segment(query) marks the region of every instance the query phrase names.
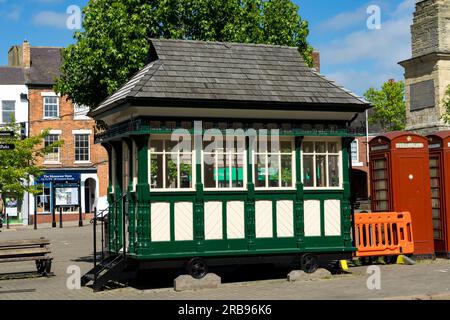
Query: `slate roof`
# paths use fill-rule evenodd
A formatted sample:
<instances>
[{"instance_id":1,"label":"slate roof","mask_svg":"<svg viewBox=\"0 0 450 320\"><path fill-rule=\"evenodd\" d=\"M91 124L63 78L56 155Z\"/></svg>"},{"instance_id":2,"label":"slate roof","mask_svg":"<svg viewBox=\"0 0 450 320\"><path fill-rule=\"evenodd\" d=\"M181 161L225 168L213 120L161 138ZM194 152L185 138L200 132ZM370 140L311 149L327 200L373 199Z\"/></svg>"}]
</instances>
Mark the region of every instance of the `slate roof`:
<instances>
[{"instance_id":1,"label":"slate roof","mask_svg":"<svg viewBox=\"0 0 450 320\"><path fill-rule=\"evenodd\" d=\"M62 63L61 54L61 48L55 47L30 47L31 61L31 67L29 68L6 66L0 66L0 85L18 85L22 84L37 85L53 86L60 73L61 61Z\"/></svg>"},{"instance_id":2,"label":"slate roof","mask_svg":"<svg viewBox=\"0 0 450 320\"><path fill-rule=\"evenodd\" d=\"M18 67L0 67L0 85L24 85L26 80L25 78L24 71L22 68Z\"/></svg>"},{"instance_id":3,"label":"slate roof","mask_svg":"<svg viewBox=\"0 0 450 320\"><path fill-rule=\"evenodd\" d=\"M54 85L56 78L60 77L61 57L61 48L51 47L31 47L31 67L28 74L27 84L42 85Z\"/></svg>"},{"instance_id":4,"label":"slate roof","mask_svg":"<svg viewBox=\"0 0 450 320\"><path fill-rule=\"evenodd\" d=\"M296 47L289 47L265 45L155 39L151 39L152 51L151 63L132 77L130 81L99 105L91 114L94 114L134 99L141 99L146 102L157 101L219 101L261 103L274 105L280 103L302 105L346 105L355 107L362 111L370 107L367 102L330 81L306 65Z\"/></svg>"}]
</instances>

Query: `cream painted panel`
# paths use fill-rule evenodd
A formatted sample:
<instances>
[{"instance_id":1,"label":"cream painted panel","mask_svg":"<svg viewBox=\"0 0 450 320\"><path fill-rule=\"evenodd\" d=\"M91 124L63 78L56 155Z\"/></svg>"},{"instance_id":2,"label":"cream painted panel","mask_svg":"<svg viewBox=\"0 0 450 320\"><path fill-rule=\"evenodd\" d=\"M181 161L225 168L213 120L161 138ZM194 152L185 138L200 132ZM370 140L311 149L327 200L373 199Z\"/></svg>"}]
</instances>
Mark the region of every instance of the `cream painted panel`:
<instances>
[{"instance_id":1,"label":"cream painted panel","mask_svg":"<svg viewBox=\"0 0 450 320\"><path fill-rule=\"evenodd\" d=\"M227 239L245 239L245 230L244 207L244 202L233 201L227 203Z\"/></svg>"},{"instance_id":2,"label":"cream painted panel","mask_svg":"<svg viewBox=\"0 0 450 320\"><path fill-rule=\"evenodd\" d=\"M222 202L205 202L205 240L219 240L223 239L223 227L222 206Z\"/></svg>"},{"instance_id":3,"label":"cream painted panel","mask_svg":"<svg viewBox=\"0 0 450 320\"><path fill-rule=\"evenodd\" d=\"M341 236L341 202L338 200L326 200L324 205L325 223L325 236Z\"/></svg>"},{"instance_id":4,"label":"cream painted panel","mask_svg":"<svg viewBox=\"0 0 450 320\"><path fill-rule=\"evenodd\" d=\"M288 201L277 201L277 237L279 238L294 237L294 227L293 201L286 200Z\"/></svg>"},{"instance_id":5,"label":"cream painted panel","mask_svg":"<svg viewBox=\"0 0 450 320\"><path fill-rule=\"evenodd\" d=\"M320 206L320 200L308 200L304 202L304 229L306 237L314 237L321 236L321 229Z\"/></svg>"},{"instance_id":6,"label":"cream painted panel","mask_svg":"<svg viewBox=\"0 0 450 320\"><path fill-rule=\"evenodd\" d=\"M175 204L174 218L175 222L175 241L191 241L194 239L193 232L193 203L189 202L179 202Z\"/></svg>"},{"instance_id":7,"label":"cream painted panel","mask_svg":"<svg viewBox=\"0 0 450 320\"><path fill-rule=\"evenodd\" d=\"M151 236L152 242L163 242L170 241L170 203L151 203Z\"/></svg>"},{"instance_id":8,"label":"cream painted panel","mask_svg":"<svg viewBox=\"0 0 450 320\"><path fill-rule=\"evenodd\" d=\"M255 214L256 234L256 238L273 238L273 222L272 205L272 201L255 201Z\"/></svg>"}]
</instances>

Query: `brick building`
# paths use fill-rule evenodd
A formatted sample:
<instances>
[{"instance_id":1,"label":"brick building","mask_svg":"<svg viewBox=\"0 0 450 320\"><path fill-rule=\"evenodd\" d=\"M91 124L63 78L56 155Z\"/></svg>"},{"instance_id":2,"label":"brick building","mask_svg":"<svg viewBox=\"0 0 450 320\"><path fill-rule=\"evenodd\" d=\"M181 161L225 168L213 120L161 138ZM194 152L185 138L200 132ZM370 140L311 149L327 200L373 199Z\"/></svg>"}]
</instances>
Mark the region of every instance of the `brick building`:
<instances>
[{"instance_id":1,"label":"brick building","mask_svg":"<svg viewBox=\"0 0 450 320\"><path fill-rule=\"evenodd\" d=\"M61 147L56 148L39 163L44 169L44 174L40 177L36 177L34 182L44 185L43 194L30 198L30 216L37 212L37 223L52 222L54 212L58 212L61 207L63 211L63 221L78 220L81 212L82 218L88 218L95 206L99 209L106 208L107 180L107 156L105 150L99 145L94 145L94 132L95 122L86 116L88 109L75 105L69 100L56 94L53 90L54 81L58 76L61 63L61 48L51 47L31 47L27 41L20 46L13 46L9 52L9 65L23 68L28 89L29 113L29 132L30 136L36 135L47 129L51 130L44 144L50 144L61 139L64 143ZM60 216L56 214L56 221Z\"/></svg>"}]
</instances>

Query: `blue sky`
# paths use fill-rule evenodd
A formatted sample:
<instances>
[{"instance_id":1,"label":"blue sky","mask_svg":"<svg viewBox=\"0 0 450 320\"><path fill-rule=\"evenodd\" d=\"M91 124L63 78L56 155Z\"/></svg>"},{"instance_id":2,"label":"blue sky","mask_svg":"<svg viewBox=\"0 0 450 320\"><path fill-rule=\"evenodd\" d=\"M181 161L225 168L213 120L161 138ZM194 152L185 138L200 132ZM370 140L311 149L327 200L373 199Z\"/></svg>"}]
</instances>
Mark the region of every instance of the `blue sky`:
<instances>
[{"instance_id":1,"label":"blue sky","mask_svg":"<svg viewBox=\"0 0 450 320\"><path fill-rule=\"evenodd\" d=\"M321 52L322 74L360 95L371 86L379 87L385 80L392 79L403 80L403 70L397 63L411 56L410 26L416 0L294 0L300 7L301 17L310 22L310 31L309 42ZM35 46L65 46L73 42L73 31L66 28L67 8L71 5L85 6L89 0L0 0L0 65L7 65L7 53L10 45L19 44L26 38ZM381 10L381 30L370 30L367 26L367 8L371 5L377 5Z\"/></svg>"}]
</instances>

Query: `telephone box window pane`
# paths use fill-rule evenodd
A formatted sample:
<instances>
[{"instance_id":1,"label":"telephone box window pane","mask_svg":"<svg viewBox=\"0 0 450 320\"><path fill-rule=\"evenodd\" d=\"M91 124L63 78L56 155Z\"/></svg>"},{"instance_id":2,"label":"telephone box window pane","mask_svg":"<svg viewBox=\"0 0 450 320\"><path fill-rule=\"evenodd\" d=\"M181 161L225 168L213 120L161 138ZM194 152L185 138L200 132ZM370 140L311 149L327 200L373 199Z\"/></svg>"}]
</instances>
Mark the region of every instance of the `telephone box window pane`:
<instances>
[{"instance_id":1,"label":"telephone box window pane","mask_svg":"<svg viewBox=\"0 0 450 320\"><path fill-rule=\"evenodd\" d=\"M293 187L292 160L292 156L288 155L282 155L281 158L281 179L282 187Z\"/></svg>"},{"instance_id":2,"label":"telephone box window pane","mask_svg":"<svg viewBox=\"0 0 450 320\"><path fill-rule=\"evenodd\" d=\"M386 201L378 201L377 204L378 210L383 211L389 210L388 209L388 202Z\"/></svg>"},{"instance_id":3,"label":"telephone box window pane","mask_svg":"<svg viewBox=\"0 0 450 320\"><path fill-rule=\"evenodd\" d=\"M431 187L434 188L439 188L439 179L437 178L432 178L431 181Z\"/></svg>"},{"instance_id":4,"label":"telephone box window pane","mask_svg":"<svg viewBox=\"0 0 450 320\"><path fill-rule=\"evenodd\" d=\"M440 219L441 215L440 214L440 209L434 209L432 210L433 216L433 218Z\"/></svg>"},{"instance_id":5,"label":"telephone box window pane","mask_svg":"<svg viewBox=\"0 0 450 320\"><path fill-rule=\"evenodd\" d=\"M204 161L204 178L205 188L216 188L215 179L214 180L215 173L214 175L215 169L215 160L214 155L210 154L206 154L204 155L208 157L208 161Z\"/></svg>"},{"instance_id":6,"label":"telephone box window pane","mask_svg":"<svg viewBox=\"0 0 450 320\"><path fill-rule=\"evenodd\" d=\"M303 171L304 182L304 186L307 187L314 187L314 156L304 156L303 159L303 165L304 173Z\"/></svg>"},{"instance_id":7,"label":"telephone box window pane","mask_svg":"<svg viewBox=\"0 0 450 320\"><path fill-rule=\"evenodd\" d=\"M173 159L172 158L171 154L166 154L166 188L169 189L174 189L178 188L178 168L177 161Z\"/></svg>"},{"instance_id":8,"label":"telephone box window pane","mask_svg":"<svg viewBox=\"0 0 450 320\"><path fill-rule=\"evenodd\" d=\"M255 174L256 179L255 183L255 187L265 187L266 185L266 156L264 155L259 155L256 157Z\"/></svg>"},{"instance_id":9,"label":"telephone box window pane","mask_svg":"<svg viewBox=\"0 0 450 320\"><path fill-rule=\"evenodd\" d=\"M329 170L328 176L329 174L329 187L338 187L340 186L339 167L339 156L331 156L330 154L329 158L329 162L328 166Z\"/></svg>"},{"instance_id":10,"label":"telephone box window pane","mask_svg":"<svg viewBox=\"0 0 450 320\"><path fill-rule=\"evenodd\" d=\"M385 170L376 170L375 173L375 179L385 179L387 178Z\"/></svg>"},{"instance_id":11,"label":"telephone box window pane","mask_svg":"<svg viewBox=\"0 0 450 320\"><path fill-rule=\"evenodd\" d=\"M436 199L440 198L440 194L439 189L432 189L432 198L436 198Z\"/></svg>"},{"instance_id":12,"label":"telephone box window pane","mask_svg":"<svg viewBox=\"0 0 450 320\"><path fill-rule=\"evenodd\" d=\"M386 190L387 188L387 181L385 180L379 180L381 181L376 181L375 184L375 189L378 190Z\"/></svg>"},{"instance_id":13,"label":"telephone box window pane","mask_svg":"<svg viewBox=\"0 0 450 320\"><path fill-rule=\"evenodd\" d=\"M187 154L182 156L181 155L180 174L180 180L181 188L184 189L189 189L193 187L192 184L192 156Z\"/></svg>"},{"instance_id":14,"label":"telephone box window pane","mask_svg":"<svg viewBox=\"0 0 450 320\"><path fill-rule=\"evenodd\" d=\"M430 159L430 167L438 167L438 158L432 157Z\"/></svg>"},{"instance_id":15,"label":"telephone box window pane","mask_svg":"<svg viewBox=\"0 0 450 320\"><path fill-rule=\"evenodd\" d=\"M386 160L384 159L380 160L376 160L375 163L374 168L377 169L385 169L386 167Z\"/></svg>"},{"instance_id":16,"label":"telephone box window pane","mask_svg":"<svg viewBox=\"0 0 450 320\"><path fill-rule=\"evenodd\" d=\"M432 208L440 208L440 203L439 199L432 199Z\"/></svg>"},{"instance_id":17,"label":"telephone box window pane","mask_svg":"<svg viewBox=\"0 0 450 320\"><path fill-rule=\"evenodd\" d=\"M279 187L279 173L280 169L279 166L280 156L275 155L271 155L269 159L269 187Z\"/></svg>"},{"instance_id":18,"label":"telephone box window pane","mask_svg":"<svg viewBox=\"0 0 450 320\"><path fill-rule=\"evenodd\" d=\"M327 181L326 162L326 156L317 156L316 159L316 171L317 187L326 187L327 185Z\"/></svg>"},{"instance_id":19,"label":"telephone box window pane","mask_svg":"<svg viewBox=\"0 0 450 320\"><path fill-rule=\"evenodd\" d=\"M376 194L376 199L379 200L387 200L387 196L388 196L386 191L377 191Z\"/></svg>"}]
</instances>

